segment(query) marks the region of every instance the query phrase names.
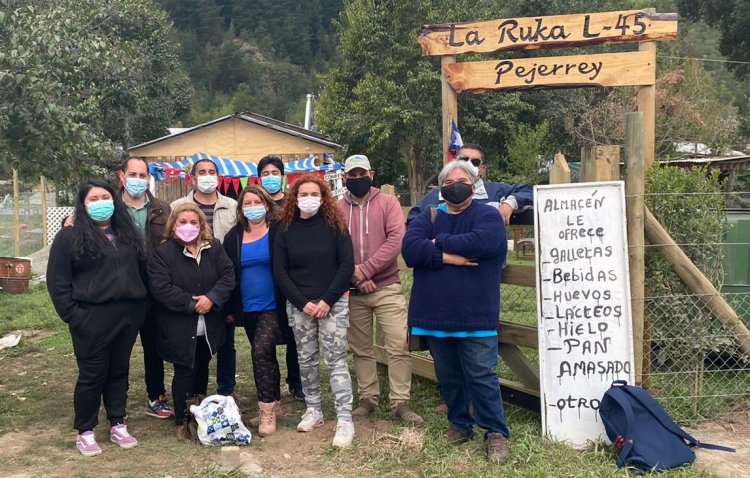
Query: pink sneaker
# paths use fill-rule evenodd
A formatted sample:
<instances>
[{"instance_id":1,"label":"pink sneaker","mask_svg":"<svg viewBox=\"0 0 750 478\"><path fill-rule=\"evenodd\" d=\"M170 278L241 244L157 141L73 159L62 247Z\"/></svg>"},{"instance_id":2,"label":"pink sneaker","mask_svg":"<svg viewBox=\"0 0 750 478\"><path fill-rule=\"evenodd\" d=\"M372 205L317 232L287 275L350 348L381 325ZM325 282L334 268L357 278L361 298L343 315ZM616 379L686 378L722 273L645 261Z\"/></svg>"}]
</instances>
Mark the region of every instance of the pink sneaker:
<instances>
[{"instance_id":1,"label":"pink sneaker","mask_svg":"<svg viewBox=\"0 0 750 478\"><path fill-rule=\"evenodd\" d=\"M93 431L87 431L77 436L76 443L76 447L81 454L85 456L93 456L98 455L102 453L101 447L97 444Z\"/></svg>"},{"instance_id":2,"label":"pink sneaker","mask_svg":"<svg viewBox=\"0 0 750 478\"><path fill-rule=\"evenodd\" d=\"M127 430L127 426L124 424L119 424L111 427L111 431L110 440L122 448L127 449L135 447L138 443L136 439L129 434Z\"/></svg>"}]
</instances>

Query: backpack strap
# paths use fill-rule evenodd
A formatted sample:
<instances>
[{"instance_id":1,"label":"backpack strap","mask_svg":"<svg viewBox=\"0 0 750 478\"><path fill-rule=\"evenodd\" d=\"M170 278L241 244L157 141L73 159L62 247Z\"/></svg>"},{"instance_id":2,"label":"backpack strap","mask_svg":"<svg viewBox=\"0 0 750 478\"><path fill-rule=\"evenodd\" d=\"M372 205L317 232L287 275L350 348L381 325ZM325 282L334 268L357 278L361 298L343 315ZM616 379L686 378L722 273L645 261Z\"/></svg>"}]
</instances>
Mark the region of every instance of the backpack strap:
<instances>
[{"instance_id":1,"label":"backpack strap","mask_svg":"<svg viewBox=\"0 0 750 478\"><path fill-rule=\"evenodd\" d=\"M625 415L627 425L627 429L623 438L624 438L623 446L618 456L616 464L618 468L622 468L625 464L626 459L631 452L634 445L631 435L632 429L635 423L632 407L627 398L622 391L622 386L613 386L608 390L607 395L619 405L623 411Z\"/></svg>"},{"instance_id":2,"label":"backpack strap","mask_svg":"<svg viewBox=\"0 0 750 478\"><path fill-rule=\"evenodd\" d=\"M730 452L733 453L737 451L734 448L707 443L703 443L693 437L674 423L666 413L662 410L654 410L653 407L647 404L640 395L648 393L640 388L628 386L619 386L618 388L642 405L643 407L669 431L675 435L687 441L691 447L695 447L714 450Z\"/></svg>"}]
</instances>

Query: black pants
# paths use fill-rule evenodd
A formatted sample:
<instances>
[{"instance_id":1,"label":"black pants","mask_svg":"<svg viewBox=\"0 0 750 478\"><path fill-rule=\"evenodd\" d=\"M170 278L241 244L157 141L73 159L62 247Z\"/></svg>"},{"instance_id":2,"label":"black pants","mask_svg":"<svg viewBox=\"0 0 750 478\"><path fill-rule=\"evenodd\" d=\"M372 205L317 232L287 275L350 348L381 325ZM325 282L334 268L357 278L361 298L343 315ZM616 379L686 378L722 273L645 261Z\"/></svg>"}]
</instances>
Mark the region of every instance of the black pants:
<instances>
[{"instance_id":1,"label":"black pants","mask_svg":"<svg viewBox=\"0 0 750 478\"><path fill-rule=\"evenodd\" d=\"M148 306L147 301L114 301L102 304L80 304L81 312L70 321L69 327L79 371L74 393L74 428L81 432L92 430L97 425L99 408L103 398L105 410L111 425L121 423L126 413L126 409L130 356L139 330L144 321Z\"/></svg>"},{"instance_id":2,"label":"black pants","mask_svg":"<svg viewBox=\"0 0 750 478\"><path fill-rule=\"evenodd\" d=\"M245 313L245 330L251 345L251 353L254 379L259 402L268 403L281 400L280 389L280 372L278 360L276 356L276 344L280 342L281 336L277 322L277 315L275 311Z\"/></svg>"},{"instance_id":3,"label":"black pants","mask_svg":"<svg viewBox=\"0 0 750 478\"><path fill-rule=\"evenodd\" d=\"M197 395L206 395L208 383L209 371L209 363L211 359L210 349L205 336L198 336L193 367L178 364L174 364L174 377L172 383L172 392L174 403L175 423L179 425L183 424L185 420L186 409L185 400Z\"/></svg>"},{"instance_id":4,"label":"black pants","mask_svg":"<svg viewBox=\"0 0 750 478\"><path fill-rule=\"evenodd\" d=\"M147 315L143 325L140 330L140 337L143 350L144 362L144 371L147 394L150 401L154 401L158 399L160 395L165 394L164 375L164 362L157 350L156 340L157 334L157 328L156 319L153 315L153 306Z\"/></svg>"},{"instance_id":5,"label":"black pants","mask_svg":"<svg viewBox=\"0 0 750 478\"><path fill-rule=\"evenodd\" d=\"M289 385L294 387L299 390L302 390L300 370L299 367L296 343L293 332L286 319L282 318L278 323L284 342L286 345L286 356L287 376L286 383Z\"/></svg>"},{"instance_id":6,"label":"black pants","mask_svg":"<svg viewBox=\"0 0 750 478\"><path fill-rule=\"evenodd\" d=\"M226 339L223 345L219 349L217 355L217 369L216 373L217 387L217 394L228 396L233 393L236 385L236 354L234 334L235 334L235 323L229 324L225 323L226 331Z\"/></svg>"}]
</instances>

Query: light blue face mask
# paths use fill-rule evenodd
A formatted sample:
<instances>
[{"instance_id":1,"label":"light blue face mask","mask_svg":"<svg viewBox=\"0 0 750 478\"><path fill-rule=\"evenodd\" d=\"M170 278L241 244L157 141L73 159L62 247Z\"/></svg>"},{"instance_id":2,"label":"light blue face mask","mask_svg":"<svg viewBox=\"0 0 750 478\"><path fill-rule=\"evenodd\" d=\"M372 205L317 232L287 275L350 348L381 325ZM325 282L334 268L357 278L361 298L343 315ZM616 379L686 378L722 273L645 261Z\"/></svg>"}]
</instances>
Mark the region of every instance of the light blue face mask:
<instances>
[{"instance_id":1,"label":"light blue face mask","mask_svg":"<svg viewBox=\"0 0 750 478\"><path fill-rule=\"evenodd\" d=\"M266 215L266 211L265 206L259 205L261 206L252 206L243 208L243 215L252 223L258 223L264 219Z\"/></svg>"},{"instance_id":2,"label":"light blue face mask","mask_svg":"<svg viewBox=\"0 0 750 478\"><path fill-rule=\"evenodd\" d=\"M130 196L134 198L139 198L144 195L148 187L148 180L139 178L131 178L126 179L125 189Z\"/></svg>"},{"instance_id":3,"label":"light blue face mask","mask_svg":"<svg viewBox=\"0 0 750 478\"><path fill-rule=\"evenodd\" d=\"M270 176L265 176L261 178L261 185L267 192L271 194L275 194L280 191L282 184L282 180L280 176L268 175Z\"/></svg>"},{"instance_id":4,"label":"light blue face mask","mask_svg":"<svg viewBox=\"0 0 750 478\"><path fill-rule=\"evenodd\" d=\"M109 220L112 216L114 212L114 205L112 200L103 200L105 199L89 203L86 207L88 213L92 220L99 222L103 222Z\"/></svg>"}]
</instances>

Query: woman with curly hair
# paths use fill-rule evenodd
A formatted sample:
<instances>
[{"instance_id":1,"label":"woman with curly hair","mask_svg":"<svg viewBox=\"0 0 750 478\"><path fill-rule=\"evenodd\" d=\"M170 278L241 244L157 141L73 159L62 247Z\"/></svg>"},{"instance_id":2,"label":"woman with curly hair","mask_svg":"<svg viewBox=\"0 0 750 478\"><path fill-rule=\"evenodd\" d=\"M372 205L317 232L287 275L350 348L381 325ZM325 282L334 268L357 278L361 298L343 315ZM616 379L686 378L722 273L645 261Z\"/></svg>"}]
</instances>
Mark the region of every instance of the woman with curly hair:
<instances>
[{"instance_id":1,"label":"woman with curly hair","mask_svg":"<svg viewBox=\"0 0 750 478\"><path fill-rule=\"evenodd\" d=\"M75 205L75 226L61 229L51 247L47 271L47 285L52 302L61 319L68 324L79 372L74 394L74 426L78 431L76 447L83 456L99 455L102 451L93 434L102 398L110 426L110 440L122 448L131 448L137 445L137 440L129 434L125 423L130 355L140 328L144 322L148 307L145 274L146 252L144 242L126 206L108 183L98 180L91 180L80 186Z\"/></svg>"},{"instance_id":2,"label":"woman with curly hair","mask_svg":"<svg viewBox=\"0 0 750 478\"><path fill-rule=\"evenodd\" d=\"M311 174L303 176L292 185L288 195L274 249L274 277L287 299L287 315L295 337L306 405L306 410L296 430L306 432L324 424L321 407L319 342L322 346L337 414L337 424L332 444L336 449L350 446L355 433L352 418L352 384L346 360L348 317L348 299L346 295L354 269L352 242L344 219L335 202L328 184L317 176Z\"/></svg>"}]
</instances>

